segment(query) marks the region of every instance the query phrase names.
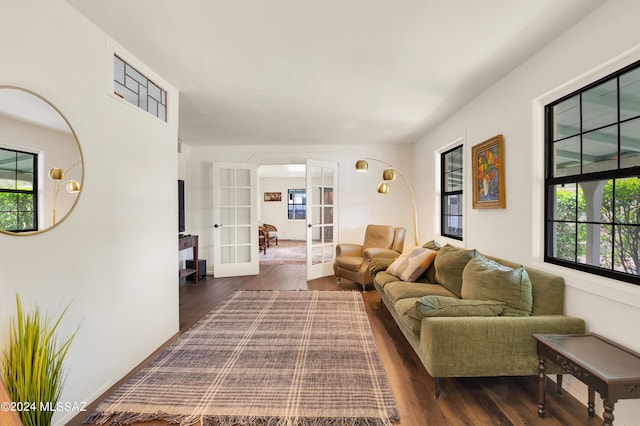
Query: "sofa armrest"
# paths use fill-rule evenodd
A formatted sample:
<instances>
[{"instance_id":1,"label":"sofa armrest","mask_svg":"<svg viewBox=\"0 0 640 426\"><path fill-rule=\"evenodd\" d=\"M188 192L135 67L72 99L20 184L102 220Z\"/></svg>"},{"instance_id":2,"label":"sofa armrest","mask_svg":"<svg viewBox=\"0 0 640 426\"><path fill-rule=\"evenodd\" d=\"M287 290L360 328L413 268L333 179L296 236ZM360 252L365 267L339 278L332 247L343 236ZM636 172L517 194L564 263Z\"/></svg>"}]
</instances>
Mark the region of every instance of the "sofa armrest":
<instances>
[{"instance_id":1,"label":"sofa armrest","mask_svg":"<svg viewBox=\"0 0 640 426\"><path fill-rule=\"evenodd\" d=\"M340 243L336 245L336 257L343 256L350 256L359 257L363 255L363 246L359 244L349 243Z\"/></svg>"},{"instance_id":2,"label":"sofa armrest","mask_svg":"<svg viewBox=\"0 0 640 426\"><path fill-rule=\"evenodd\" d=\"M539 315L541 316L517 317L431 317L422 319L419 354L429 373L434 377L508 376L517 375L536 375L538 370L537 345L532 335L536 333L561 334L585 333L585 324L583 319L561 315ZM548 365L547 373L562 373L561 369L552 365Z\"/></svg>"},{"instance_id":3,"label":"sofa armrest","mask_svg":"<svg viewBox=\"0 0 640 426\"><path fill-rule=\"evenodd\" d=\"M380 248L372 248L370 247L363 250L363 257L365 261L374 258L388 258L395 259L401 254L396 251L390 249Z\"/></svg>"}]
</instances>

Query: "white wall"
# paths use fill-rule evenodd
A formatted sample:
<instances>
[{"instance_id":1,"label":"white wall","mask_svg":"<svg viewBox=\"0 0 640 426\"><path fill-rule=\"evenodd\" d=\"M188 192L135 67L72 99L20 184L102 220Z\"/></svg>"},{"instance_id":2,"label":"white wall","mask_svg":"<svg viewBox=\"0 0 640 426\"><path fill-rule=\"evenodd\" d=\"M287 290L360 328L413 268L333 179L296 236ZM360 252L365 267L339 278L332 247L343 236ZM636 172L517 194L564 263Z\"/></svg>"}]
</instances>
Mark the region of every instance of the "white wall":
<instances>
[{"instance_id":1,"label":"white wall","mask_svg":"<svg viewBox=\"0 0 640 426\"><path fill-rule=\"evenodd\" d=\"M419 200L420 210L429 213L420 217L424 240L437 233L437 210L432 208L438 195L435 189L436 150L461 136L465 144L465 216L464 245L490 254L535 266L563 275L566 281L566 313L586 319L588 331L596 332L640 352L640 338L635 325L640 317L640 287L542 263L544 160L542 109L543 105L635 61L640 60L640 34L637 30L636 18L640 12L640 2L617 0L609 1L576 26L572 28L416 143L415 158L416 182L420 182ZM505 139L506 196L507 207L503 210L471 209L471 147L497 134L503 134ZM640 414L640 400L622 400L615 407L616 424L635 425ZM570 391L586 402L586 386L566 376ZM425 158L431 159L432 167L422 167Z\"/></svg>"},{"instance_id":2,"label":"white wall","mask_svg":"<svg viewBox=\"0 0 640 426\"><path fill-rule=\"evenodd\" d=\"M258 222L272 224L278 228L278 239L297 240L306 240L307 224L306 220L300 219L288 219L288 208L287 191L290 189L305 189L306 185L306 178L297 178L261 178L259 181L259 217ZM280 192L282 195L282 201L264 201L263 192Z\"/></svg>"},{"instance_id":3,"label":"white wall","mask_svg":"<svg viewBox=\"0 0 640 426\"><path fill-rule=\"evenodd\" d=\"M337 145L299 146L284 145L278 146L234 146L225 145L212 147L194 146L180 156L190 155L186 165L187 170L180 170L180 174L185 174L190 190L189 214L187 216L187 233L197 234L200 238L199 256L207 259L208 274L214 273L213 268L212 238L213 232L213 183L212 170L214 161L259 164L302 164L308 158L316 160L336 162L339 166L339 220L338 241L351 242L363 242L365 226L370 223L403 226L408 230L408 240L412 234L412 215L409 200L397 184L392 184L392 192L387 195L377 194L376 189L381 179L383 165L371 161L368 173L356 173L354 165L357 160L363 157L379 158L402 170L411 179L413 174L411 145L373 145L341 146ZM179 163L185 163L182 158Z\"/></svg>"},{"instance_id":4,"label":"white wall","mask_svg":"<svg viewBox=\"0 0 640 426\"><path fill-rule=\"evenodd\" d=\"M167 124L108 94L107 71L114 68L105 48L110 44L103 33L62 0L47 1L27 0L19 2L2 0L3 24L0 28L3 58L0 62L0 83L25 87L43 95L63 112L75 130L83 150L85 163L85 184L76 209L66 221L51 231L35 236L12 236L0 234L0 347L5 347L9 316L15 313L14 294L19 293L26 307L37 303L41 309L54 314L71 302L60 333L69 334L81 323L80 330L67 357L68 377L60 400L67 402L92 401L178 331L178 286L176 258L177 176L176 148L177 138L177 115ZM60 412L54 415L54 424L63 424L78 413ZM177 114L177 97L173 95L171 112Z\"/></svg>"}]
</instances>

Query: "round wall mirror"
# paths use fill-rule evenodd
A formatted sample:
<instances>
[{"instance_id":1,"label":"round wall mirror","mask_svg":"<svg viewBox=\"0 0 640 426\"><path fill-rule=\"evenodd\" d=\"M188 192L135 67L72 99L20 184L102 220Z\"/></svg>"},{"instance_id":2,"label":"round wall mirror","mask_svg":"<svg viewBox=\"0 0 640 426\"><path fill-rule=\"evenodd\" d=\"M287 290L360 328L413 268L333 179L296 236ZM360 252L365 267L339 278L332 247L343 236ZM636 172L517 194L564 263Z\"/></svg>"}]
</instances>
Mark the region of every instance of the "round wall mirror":
<instances>
[{"instance_id":1,"label":"round wall mirror","mask_svg":"<svg viewBox=\"0 0 640 426\"><path fill-rule=\"evenodd\" d=\"M46 231L58 225L68 217L78 202L84 179L84 167L82 151L73 128L57 107L39 94L24 88L0 85L0 232L12 235L32 235Z\"/></svg>"}]
</instances>

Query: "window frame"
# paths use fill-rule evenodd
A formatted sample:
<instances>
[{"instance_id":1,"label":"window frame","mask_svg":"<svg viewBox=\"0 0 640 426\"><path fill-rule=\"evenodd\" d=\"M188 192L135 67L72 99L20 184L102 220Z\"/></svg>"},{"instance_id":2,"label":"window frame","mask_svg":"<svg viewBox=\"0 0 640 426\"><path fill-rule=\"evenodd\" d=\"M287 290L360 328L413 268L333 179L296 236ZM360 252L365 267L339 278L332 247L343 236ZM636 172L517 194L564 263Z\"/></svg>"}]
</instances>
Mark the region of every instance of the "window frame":
<instances>
[{"instance_id":1,"label":"window frame","mask_svg":"<svg viewBox=\"0 0 640 426\"><path fill-rule=\"evenodd\" d=\"M113 55L113 94L126 101L162 121L166 123L169 120L168 99L169 94L167 90L139 70L120 55L114 52ZM123 81L118 81L116 70L118 60L123 64ZM122 86L122 91L128 91L137 96L137 103L118 91L118 86ZM134 82L137 89L135 90L127 86L128 79ZM152 87L159 90L159 99L153 95ZM155 104L156 108L154 112L151 106ZM146 94L141 91L143 87ZM132 72L126 72L129 68ZM163 114L159 113L162 109Z\"/></svg>"},{"instance_id":2,"label":"window frame","mask_svg":"<svg viewBox=\"0 0 640 426\"><path fill-rule=\"evenodd\" d=\"M592 225L599 227L611 225L613 235L617 226L640 226L640 224L632 224L616 221L608 222L588 220L580 220L578 213L578 194L576 194L576 214L574 220L559 219L555 216L556 198L555 187L574 184L577 192L580 184L585 183L603 182L603 187L613 180L613 203L615 203L615 186L617 180L640 177L640 166L622 167L622 138L621 125L640 119L640 112L632 117L621 118L621 92L620 77L632 71L640 71L640 60L611 73L570 93L544 105L544 247L544 262L588 273L634 284L640 285L640 276L616 270L615 239L611 244L611 269L586 263L580 263L578 246L582 243L587 244L585 239L580 241L578 226L583 224L585 228ZM615 120L593 128L585 127L583 94L588 91L611 81L615 82L616 91ZM584 170L586 165L584 149L585 145L584 136L616 126L616 168L605 170ZM555 139L554 134L555 126L554 107L574 97L578 97L579 119L579 132ZM555 175L556 166L555 143L579 137L579 173ZM560 223L575 225L575 252L573 261L558 257L557 250L555 226Z\"/></svg>"},{"instance_id":3,"label":"window frame","mask_svg":"<svg viewBox=\"0 0 640 426\"><path fill-rule=\"evenodd\" d=\"M12 171L16 174L16 180L17 182L18 164L18 155L22 154L31 156L33 160L32 168L33 170L33 182L31 190L0 188L0 193L20 194L29 195L31 196L33 209L32 210L33 219L32 220L32 227L25 229L4 229L3 231L16 233L29 232L36 232L39 228L39 223L38 219L39 215L38 205L39 177L39 166L38 155L37 153L18 150L5 147L0 147L0 150L15 153L16 157L15 166Z\"/></svg>"},{"instance_id":4,"label":"window frame","mask_svg":"<svg viewBox=\"0 0 640 426\"><path fill-rule=\"evenodd\" d=\"M459 206L463 206L464 182L464 144L459 144L440 153L440 230L441 236L461 241L463 241L464 235L463 218L464 220L464 208L461 207L457 215L459 226L459 235L449 233L445 231L449 229L447 219L452 215L448 208L448 203L449 197L457 196ZM452 191L447 191L447 178L450 173L459 170L461 177L460 189ZM447 163L447 156L454 153L454 151L459 151L460 159L460 169L449 169Z\"/></svg>"},{"instance_id":5,"label":"window frame","mask_svg":"<svg viewBox=\"0 0 640 426\"><path fill-rule=\"evenodd\" d=\"M306 189L287 189L287 214L289 220L306 220L307 216L306 205L307 207L306 198L307 200L306 193ZM301 206L304 205L305 207L304 213L304 217L298 217L295 215L296 211L295 206ZM295 203L295 194L304 194L304 203Z\"/></svg>"}]
</instances>

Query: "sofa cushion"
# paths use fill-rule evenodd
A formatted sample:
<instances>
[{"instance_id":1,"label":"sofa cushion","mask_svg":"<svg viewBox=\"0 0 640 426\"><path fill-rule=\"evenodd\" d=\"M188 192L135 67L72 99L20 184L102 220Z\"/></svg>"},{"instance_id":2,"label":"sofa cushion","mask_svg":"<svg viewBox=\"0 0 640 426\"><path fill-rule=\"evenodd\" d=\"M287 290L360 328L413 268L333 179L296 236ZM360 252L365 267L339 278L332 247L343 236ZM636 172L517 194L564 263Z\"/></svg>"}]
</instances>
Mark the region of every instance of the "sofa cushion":
<instances>
[{"instance_id":1,"label":"sofa cushion","mask_svg":"<svg viewBox=\"0 0 640 426\"><path fill-rule=\"evenodd\" d=\"M407 256L401 255L401 258L397 259L391 264L387 270L390 273L399 277L402 281L413 282L419 278L433 262L438 252L420 247L416 247L411 250Z\"/></svg>"},{"instance_id":2,"label":"sofa cushion","mask_svg":"<svg viewBox=\"0 0 640 426\"><path fill-rule=\"evenodd\" d=\"M496 300L504 302L505 305L502 316L530 316L532 309L532 291L531 282L525 269L521 266L514 268L509 267L480 255L469 261L464 270L463 274L462 299Z\"/></svg>"},{"instance_id":3,"label":"sofa cushion","mask_svg":"<svg viewBox=\"0 0 640 426\"><path fill-rule=\"evenodd\" d=\"M374 280L377 285L383 288L384 288L390 283L398 282L399 278L384 271L383 271L376 274Z\"/></svg>"},{"instance_id":4,"label":"sofa cushion","mask_svg":"<svg viewBox=\"0 0 640 426\"><path fill-rule=\"evenodd\" d=\"M462 274L465 267L469 260L476 256L477 252L475 249L469 250L452 246L448 244L439 250L434 262L435 268L435 275L436 281L445 287L459 297L461 296L462 280Z\"/></svg>"},{"instance_id":5,"label":"sofa cushion","mask_svg":"<svg viewBox=\"0 0 640 426\"><path fill-rule=\"evenodd\" d=\"M413 307L406 313L414 319L420 320L425 317L436 316L458 317L459 316L497 316L502 312L505 302L485 300L460 299L442 296L424 296L415 302Z\"/></svg>"},{"instance_id":6,"label":"sofa cushion","mask_svg":"<svg viewBox=\"0 0 640 426\"><path fill-rule=\"evenodd\" d=\"M399 300L414 297L419 298L428 295L436 295L453 297L457 297L457 296L439 284L420 283L413 283L401 281L397 281L393 282L390 282L385 285L383 290L389 299L395 304Z\"/></svg>"},{"instance_id":7,"label":"sofa cushion","mask_svg":"<svg viewBox=\"0 0 640 426\"><path fill-rule=\"evenodd\" d=\"M421 322L421 318L417 319L410 315L409 313L419 298L409 298L405 299L402 299L393 304L397 314L404 326L412 331L416 336L420 335Z\"/></svg>"}]
</instances>

